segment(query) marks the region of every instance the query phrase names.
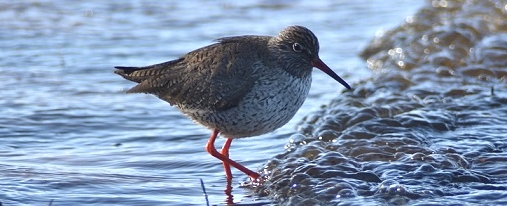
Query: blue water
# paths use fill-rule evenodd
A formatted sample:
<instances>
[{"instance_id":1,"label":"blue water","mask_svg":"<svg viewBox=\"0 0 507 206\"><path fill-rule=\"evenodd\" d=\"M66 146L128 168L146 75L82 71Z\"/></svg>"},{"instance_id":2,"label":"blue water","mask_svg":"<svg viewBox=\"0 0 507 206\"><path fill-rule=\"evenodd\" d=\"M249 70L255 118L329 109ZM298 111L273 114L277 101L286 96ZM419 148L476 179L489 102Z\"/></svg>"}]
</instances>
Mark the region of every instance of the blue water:
<instances>
[{"instance_id":1,"label":"blue water","mask_svg":"<svg viewBox=\"0 0 507 206\"><path fill-rule=\"evenodd\" d=\"M225 36L249 34L274 35L290 24L307 26L320 38L320 56L335 72L352 84L365 79L371 75L357 54L378 32L398 25L419 8L423 2L404 0L386 1L378 0L366 1L242 1L233 3L222 1L179 1L169 2L133 0L112 2L100 1L27 0L23 1L0 1L0 95L0 202L4 205L47 205L50 201L54 205L202 205L206 204L199 180L204 180L210 204L223 204L227 197L224 193L225 180L220 162L205 152L204 146L211 131L193 123L168 104L150 95L123 93L134 84L112 73L114 65L143 66L174 59L187 52L211 43L213 39ZM315 71L313 85L309 97L294 119L284 127L272 133L257 137L233 141L230 157L256 171L273 156L284 151L284 146L304 116L339 96L342 87L319 71ZM233 185L234 202L243 203L270 203L269 199L257 197L251 190L237 186L248 178L240 172L233 170L235 177Z\"/></svg>"}]
</instances>

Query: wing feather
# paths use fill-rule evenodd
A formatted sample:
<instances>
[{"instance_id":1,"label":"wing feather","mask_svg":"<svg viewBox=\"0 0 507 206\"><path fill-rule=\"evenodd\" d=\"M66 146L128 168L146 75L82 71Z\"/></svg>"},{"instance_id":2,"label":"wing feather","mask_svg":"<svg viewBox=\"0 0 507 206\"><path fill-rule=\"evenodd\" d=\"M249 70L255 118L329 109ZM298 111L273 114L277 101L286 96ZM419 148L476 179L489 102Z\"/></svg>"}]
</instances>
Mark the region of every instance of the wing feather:
<instances>
[{"instance_id":1,"label":"wing feather","mask_svg":"<svg viewBox=\"0 0 507 206\"><path fill-rule=\"evenodd\" d=\"M268 37L259 37L261 42L252 43L248 38L236 37L219 39L219 42L203 48L193 51L178 59L164 63L143 67L117 67L115 73L120 75L126 79L139 83L128 91L128 93L148 93L153 94L170 103L188 109L200 109L223 110L236 106L241 100L250 90L253 86L256 80L254 64L259 64L259 58L266 54L259 52L267 48L260 48L267 45Z\"/></svg>"}]
</instances>

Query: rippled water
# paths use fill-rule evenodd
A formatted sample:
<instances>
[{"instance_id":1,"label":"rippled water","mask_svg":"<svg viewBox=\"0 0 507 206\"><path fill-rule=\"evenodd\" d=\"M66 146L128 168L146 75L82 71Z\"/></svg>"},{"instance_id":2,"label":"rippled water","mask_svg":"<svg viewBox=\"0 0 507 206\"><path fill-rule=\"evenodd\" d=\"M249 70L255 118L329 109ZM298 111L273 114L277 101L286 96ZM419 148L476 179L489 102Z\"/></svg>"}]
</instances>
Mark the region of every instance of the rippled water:
<instances>
[{"instance_id":1,"label":"rippled water","mask_svg":"<svg viewBox=\"0 0 507 206\"><path fill-rule=\"evenodd\" d=\"M371 1L363 2L341 1L243 1L234 3L199 1L160 2L135 0L113 2L95 1L80 2L28 0L24 1L0 1L0 89L0 202L4 205L56 205L206 205L200 182L203 178L210 204L223 204L231 199L223 192L226 187L221 164L203 150L210 131L194 124L166 103L148 95L128 95L123 92L134 85L111 73L115 65L147 65L170 60L223 36L250 34L274 35L286 26L297 24L307 26L315 32L321 43L321 58L340 75L355 87L355 91L342 93L342 87L319 71L314 72L314 84L307 102L289 124L273 133L234 141L230 156L251 169L264 169L265 185L255 188L238 186L248 178L234 169L233 202L245 204L424 204L453 204L476 203L507 204L505 125L507 121L505 82L507 37L505 1Z\"/></svg>"},{"instance_id":2,"label":"rippled water","mask_svg":"<svg viewBox=\"0 0 507 206\"><path fill-rule=\"evenodd\" d=\"M285 151L266 163L264 173L267 179L264 185L256 189L259 194L269 196L281 204L294 205L381 205L385 204L404 205L507 205L507 199L507 105L507 1L432 1L401 25L376 37L361 54L375 74L372 78L359 82L353 92L346 92L339 98L334 99L324 108L307 116L300 126L300 133L292 135Z\"/></svg>"}]
</instances>

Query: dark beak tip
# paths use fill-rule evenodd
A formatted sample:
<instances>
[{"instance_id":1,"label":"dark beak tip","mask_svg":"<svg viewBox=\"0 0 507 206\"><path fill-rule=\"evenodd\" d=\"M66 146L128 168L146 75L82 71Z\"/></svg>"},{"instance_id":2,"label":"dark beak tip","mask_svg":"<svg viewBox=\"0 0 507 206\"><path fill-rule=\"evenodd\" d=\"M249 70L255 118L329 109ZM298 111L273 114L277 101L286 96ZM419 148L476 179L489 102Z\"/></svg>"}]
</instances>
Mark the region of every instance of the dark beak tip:
<instances>
[{"instance_id":1,"label":"dark beak tip","mask_svg":"<svg viewBox=\"0 0 507 206\"><path fill-rule=\"evenodd\" d=\"M352 89L348 83L346 82L327 66L320 58L316 57L311 62L313 67L315 67L321 70L337 81L349 90L353 90Z\"/></svg>"},{"instance_id":2,"label":"dark beak tip","mask_svg":"<svg viewBox=\"0 0 507 206\"><path fill-rule=\"evenodd\" d=\"M342 84L348 91L352 91L353 89L351 86L344 81L339 83L343 83Z\"/></svg>"}]
</instances>

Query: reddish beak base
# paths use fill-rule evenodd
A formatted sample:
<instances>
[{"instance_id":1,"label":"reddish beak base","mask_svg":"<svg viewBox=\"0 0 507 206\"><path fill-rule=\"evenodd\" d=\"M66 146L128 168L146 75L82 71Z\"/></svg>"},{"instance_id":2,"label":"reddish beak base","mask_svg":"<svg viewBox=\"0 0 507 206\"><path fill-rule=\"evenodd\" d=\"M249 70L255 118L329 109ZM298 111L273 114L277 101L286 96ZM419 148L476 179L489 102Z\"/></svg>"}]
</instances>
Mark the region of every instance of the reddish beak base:
<instances>
[{"instance_id":1,"label":"reddish beak base","mask_svg":"<svg viewBox=\"0 0 507 206\"><path fill-rule=\"evenodd\" d=\"M340 83L345 87L350 90L351 90L351 88L348 83L347 83L332 70L321 60L319 59L321 58L316 57L316 58L312 60L312 65L317 68L324 72L334 79Z\"/></svg>"}]
</instances>

